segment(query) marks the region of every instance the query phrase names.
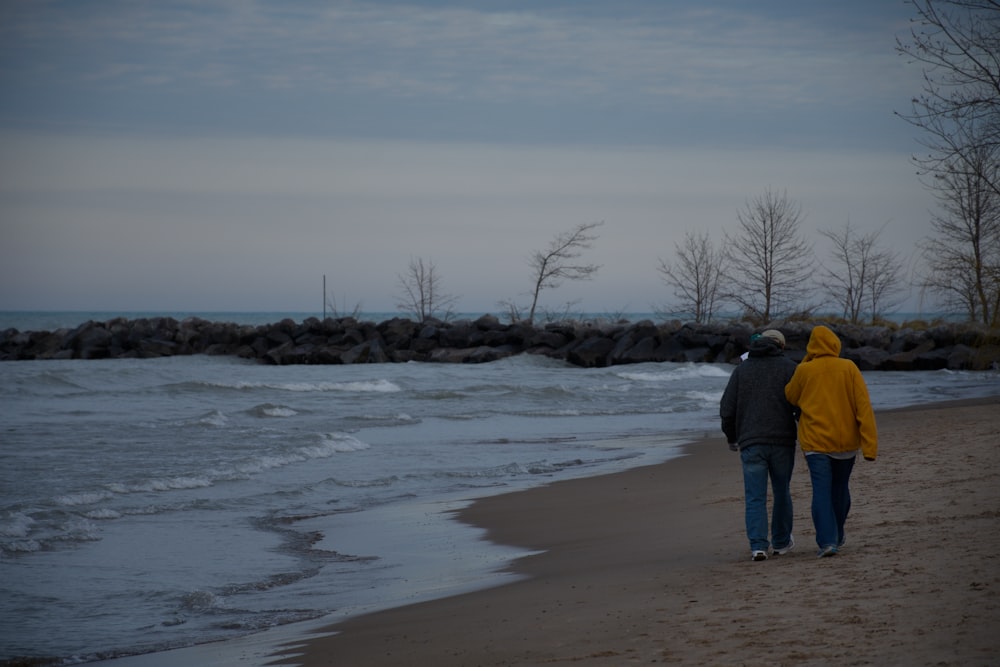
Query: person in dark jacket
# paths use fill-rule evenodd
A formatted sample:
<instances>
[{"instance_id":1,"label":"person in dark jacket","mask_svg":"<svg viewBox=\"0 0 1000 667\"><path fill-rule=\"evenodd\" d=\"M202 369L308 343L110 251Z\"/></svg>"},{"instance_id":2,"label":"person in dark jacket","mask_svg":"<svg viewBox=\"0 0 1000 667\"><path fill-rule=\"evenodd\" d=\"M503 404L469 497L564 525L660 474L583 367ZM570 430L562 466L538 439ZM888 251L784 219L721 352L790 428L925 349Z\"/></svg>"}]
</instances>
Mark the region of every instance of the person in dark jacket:
<instances>
[{"instance_id":1,"label":"person in dark jacket","mask_svg":"<svg viewBox=\"0 0 1000 667\"><path fill-rule=\"evenodd\" d=\"M722 429L732 450L740 452L744 479L746 532L750 543L751 559L755 561L767 560L769 553L784 554L793 548L793 514L790 484L796 453L796 410L785 398L785 388L795 372L797 364L783 355L785 340L781 331L768 330L751 340L748 357L734 369L720 403ZM769 480L773 496L770 541L768 537L767 498Z\"/></svg>"}]
</instances>

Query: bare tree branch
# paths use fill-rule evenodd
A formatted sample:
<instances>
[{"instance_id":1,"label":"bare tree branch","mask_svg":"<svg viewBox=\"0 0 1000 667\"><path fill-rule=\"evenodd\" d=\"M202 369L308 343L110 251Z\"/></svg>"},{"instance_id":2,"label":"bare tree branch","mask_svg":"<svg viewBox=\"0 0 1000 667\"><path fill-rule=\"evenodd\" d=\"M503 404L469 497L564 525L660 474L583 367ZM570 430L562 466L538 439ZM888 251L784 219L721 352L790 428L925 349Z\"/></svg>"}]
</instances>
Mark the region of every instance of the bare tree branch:
<instances>
[{"instance_id":1,"label":"bare tree branch","mask_svg":"<svg viewBox=\"0 0 1000 667\"><path fill-rule=\"evenodd\" d=\"M779 194L768 188L764 194L747 202L744 209L738 212L738 229L734 236L725 233L726 278L729 290L723 295L743 308L746 315L767 323L774 317L804 307L812 291L810 279L813 260L812 247L801 239L800 228L802 217L801 207L784 193Z\"/></svg>"},{"instance_id":2,"label":"bare tree branch","mask_svg":"<svg viewBox=\"0 0 1000 667\"><path fill-rule=\"evenodd\" d=\"M713 245L707 233L696 234L687 231L682 244L675 243L675 260L673 264L660 259L658 270L664 283L673 288L679 310L666 312L678 312L692 315L696 323L706 323L714 319L723 279L722 273L723 255Z\"/></svg>"},{"instance_id":3,"label":"bare tree branch","mask_svg":"<svg viewBox=\"0 0 1000 667\"><path fill-rule=\"evenodd\" d=\"M842 229L837 231L823 230L819 232L833 243L832 253L834 268L823 268L823 285L831 300L840 307L844 318L855 324L860 323L864 314L868 315L873 323L889 309L898 305L900 301L895 298L900 292L900 284L903 265L897 253L879 248L878 243L883 227L874 232L859 236L848 221Z\"/></svg>"},{"instance_id":4,"label":"bare tree branch","mask_svg":"<svg viewBox=\"0 0 1000 667\"><path fill-rule=\"evenodd\" d=\"M907 41L897 39L897 51L922 67L924 76L923 91L912 99L910 112L896 114L925 133L921 142L930 152L912 158L923 175L961 171L973 173L981 166L973 157L978 147L1000 145L1000 2L993 0L908 0L917 13ZM1000 180L980 171L977 176L993 191L1000 194Z\"/></svg>"},{"instance_id":5,"label":"bare tree branch","mask_svg":"<svg viewBox=\"0 0 1000 667\"><path fill-rule=\"evenodd\" d=\"M450 317L452 307L459 297L442 292L441 279L433 260L425 264L422 258L411 258L406 274L397 274L399 293L397 307L400 311L407 312L413 315L416 321L423 322L440 314L445 320Z\"/></svg>"},{"instance_id":6,"label":"bare tree branch","mask_svg":"<svg viewBox=\"0 0 1000 667\"><path fill-rule=\"evenodd\" d=\"M592 278L601 266L596 264L576 263L582 255L582 250L591 248L593 243L598 237L591 233L597 227L603 225L603 221L580 224L568 231L557 235L550 243L545 251L535 251L528 260L533 272L533 281L532 302L527 319L529 323L534 321L535 314L540 293L544 289L559 287L566 280L587 280Z\"/></svg>"},{"instance_id":7,"label":"bare tree branch","mask_svg":"<svg viewBox=\"0 0 1000 667\"><path fill-rule=\"evenodd\" d=\"M997 305L1000 301L1000 194L988 183L991 175L996 182L1000 166L997 156L1000 151L999 146L980 146L976 151L968 151L966 158L973 160L974 168L967 170L968 159L953 158L948 164L954 167L950 172L942 167L933 183L941 211L931 219L935 235L922 242L922 252L928 268L921 285L939 296L945 306L964 312L970 320L996 326L1000 317Z\"/></svg>"}]
</instances>

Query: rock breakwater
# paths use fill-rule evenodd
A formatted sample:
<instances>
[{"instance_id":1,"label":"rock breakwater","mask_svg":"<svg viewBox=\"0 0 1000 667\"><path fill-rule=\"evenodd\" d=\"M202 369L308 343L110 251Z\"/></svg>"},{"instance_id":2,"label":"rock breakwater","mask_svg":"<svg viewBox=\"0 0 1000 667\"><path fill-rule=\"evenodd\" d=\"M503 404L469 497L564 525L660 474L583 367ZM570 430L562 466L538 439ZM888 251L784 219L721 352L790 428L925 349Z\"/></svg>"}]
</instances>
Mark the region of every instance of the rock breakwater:
<instances>
[{"instance_id":1,"label":"rock breakwater","mask_svg":"<svg viewBox=\"0 0 1000 667\"><path fill-rule=\"evenodd\" d=\"M104 322L89 321L73 329L22 332L13 328L0 332L0 360L143 358L196 354L231 355L275 365L382 363L414 361L449 363L483 363L519 354L540 354L586 368L645 362L697 362L736 363L756 329L745 323L699 325L674 321L655 323L649 320L615 323L559 322L540 325L501 323L495 316L485 315L475 320L416 322L400 317L378 323L348 318L310 318L298 323L289 318L273 324L254 326L192 318L115 319ZM973 325L951 324L921 329L825 324L837 333L843 344L843 356L854 361L863 370L983 370L997 367L1000 351L996 335ZM809 334L816 322L769 323L786 335L788 356L798 361L804 356Z\"/></svg>"}]
</instances>

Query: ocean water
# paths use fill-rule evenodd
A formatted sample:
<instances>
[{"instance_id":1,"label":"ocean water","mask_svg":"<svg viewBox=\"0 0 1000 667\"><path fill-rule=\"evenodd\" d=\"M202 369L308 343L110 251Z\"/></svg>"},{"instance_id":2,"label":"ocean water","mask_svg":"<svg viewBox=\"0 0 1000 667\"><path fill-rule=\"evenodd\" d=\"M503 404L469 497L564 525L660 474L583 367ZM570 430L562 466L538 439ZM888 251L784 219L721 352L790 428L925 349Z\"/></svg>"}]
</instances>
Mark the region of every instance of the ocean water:
<instances>
[{"instance_id":1,"label":"ocean water","mask_svg":"<svg viewBox=\"0 0 1000 667\"><path fill-rule=\"evenodd\" d=\"M299 322L311 317L321 318L334 315L328 311L318 310L314 312L234 312L168 311L127 312L117 311L0 311L0 331L12 328L22 331L53 331L63 328L73 328L89 320L102 322L121 317L129 319L160 317L172 317L180 321L188 317L197 317L210 321L255 325L272 324L287 318ZM621 317L634 323L643 320L662 321L662 317L652 312L616 313L569 313L569 319L585 321L615 321ZM886 319L899 323L921 319L929 321L937 319L958 321L956 316L945 313L927 313L908 312L887 314ZM359 314L358 318L366 321L381 322L397 317L413 317L405 313L397 312L367 312ZM462 319L474 320L485 313L455 313L450 317L451 321ZM501 312L491 313L502 321L507 321L506 313ZM545 323L550 317L544 313L538 316L538 323Z\"/></svg>"},{"instance_id":2,"label":"ocean water","mask_svg":"<svg viewBox=\"0 0 1000 667\"><path fill-rule=\"evenodd\" d=\"M542 357L526 355L481 365L397 364L345 366L266 366L233 358L196 356L146 360L0 362L0 663L19 656L54 657L69 663L162 650L240 636L299 621L330 619L500 583L508 576L496 571L523 551L486 543L478 530L455 522L450 513L476 497L666 460L679 454L680 444L718 432L718 402L732 368L725 365L663 363L586 370ZM882 408L1000 393L1000 373L939 372L865 374L875 406Z\"/></svg>"}]
</instances>

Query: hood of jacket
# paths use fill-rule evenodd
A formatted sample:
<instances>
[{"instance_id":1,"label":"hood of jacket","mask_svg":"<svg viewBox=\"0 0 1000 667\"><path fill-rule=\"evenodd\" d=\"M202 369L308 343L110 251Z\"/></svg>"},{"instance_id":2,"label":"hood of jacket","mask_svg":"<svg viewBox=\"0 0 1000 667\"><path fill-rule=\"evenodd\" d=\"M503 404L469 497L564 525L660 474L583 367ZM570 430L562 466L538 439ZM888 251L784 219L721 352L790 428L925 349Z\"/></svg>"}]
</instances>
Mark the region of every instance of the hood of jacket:
<instances>
[{"instance_id":1,"label":"hood of jacket","mask_svg":"<svg viewBox=\"0 0 1000 667\"><path fill-rule=\"evenodd\" d=\"M812 330L806 351L807 353L803 361L809 361L818 357L828 356L839 357L841 350L841 342L835 333L830 329L821 325L816 327Z\"/></svg>"}]
</instances>

